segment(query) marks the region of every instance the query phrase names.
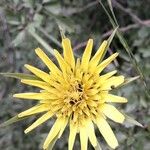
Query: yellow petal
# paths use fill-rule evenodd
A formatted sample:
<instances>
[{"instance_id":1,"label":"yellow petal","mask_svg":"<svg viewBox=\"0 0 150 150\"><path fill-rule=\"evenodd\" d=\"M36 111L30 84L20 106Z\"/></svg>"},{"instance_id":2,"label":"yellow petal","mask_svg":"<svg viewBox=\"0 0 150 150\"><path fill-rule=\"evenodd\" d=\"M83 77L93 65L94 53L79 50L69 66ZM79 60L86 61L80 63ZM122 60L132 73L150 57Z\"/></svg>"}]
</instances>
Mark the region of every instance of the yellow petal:
<instances>
[{"instance_id":1,"label":"yellow petal","mask_svg":"<svg viewBox=\"0 0 150 150\"><path fill-rule=\"evenodd\" d=\"M87 95L91 96L96 95L99 91L96 89L88 89Z\"/></svg>"},{"instance_id":2,"label":"yellow petal","mask_svg":"<svg viewBox=\"0 0 150 150\"><path fill-rule=\"evenodd\" d=\"M89 63L89 62L91 55L93 44L93 39L89 39L89 40L86 47L82 57L81 66L83 70L83 71L87 71Z\"/></svg>"},{"instance_id":3,"label":"yellow petal","mask_svg":"<svg viewBox=\"0 0 150 150\"><path fill-rule=\"evenodd\" d=\"M77 58L77 60L75 70L75 77L80 80L82 80L83 73L81 69L81 67L80 58Z\"/></svg>"},{"instance_id":4,"label":"yellow petal","mask_svg":"<svg viewBox=\"0 0 150 150\"><path fill-rule=\"evenodd\" d=\"M49 83L37 80L28 80L24 79L20 81L22 82L22 83L37 87L41 88L48 91L49 92L54 93L59 92L56 90L60 90L62 87L62 85L58 84L58 83L51 80L51 82L49 82ZM54 92L55 89L56 92Z\"/></svg>"},{"instance_id":5,"label":"yellow petal","mask_svg":"<svg viewBox=\"0 0 150 150\"><path fill-rule=\"evenodd\" d=\"M118 53L114 53L114 54L107 58L106 60L102 61L102 63L100 63L97 67L96 72L99 73L111 63L118 55Z\"/></svg>"},{"instance_id":6,"label":"yellow petal","mask_svg":"<svg viewBox=\"0 0 150 150\"><path fill-rule=\"evenodd\" d=\"M26 134L32 130L37 127L41 124L48 120L49 119L53 116L53 113L50 111L49 111L43 115L38 119L30 126L24 131Z\"/></svg>"},{"instance_id":7,"label":"yellow petal","mask_svg":"<svg viewBox=\"0 0 150 150\"><path fill-rule=\"evenodd\" d=\"M25 99L32 99L37 100L41 100L46 99L44 100L49 99L57 99L58 97L50 93L43 92L45 93L24 93L14 94L13 97Z\"/></svg>"},{"instance_id":8,"label":"yellow petal","mask_svg":"<svg viewBox=\"0 0 150 150\"><path fill-rule=\"evenodd\" d=\"M104 102L108 102L121 103L126 103L128 100L126 98L114 95L111 94L107 94L102 98L106 101Z\"/></svg>"},{"instance_id":9,"label":"yellow petal","mask_svg":"<svg viewBox=\"0 0 150 150\"><path fill-rule=\"evenodd\" d=\"M90 122L89 120L87 128L87 134L88 132L89 139L93 147L96 147L97 145L97 141L95 133L94 126L91 120Z\"/></svg>"},{"instance_id":10,"label":"yellow petal","mask_svg":"<svg viewBox=\"0 0 150 150\"><path fill-rule=\"evenodd\" d=\"M106 48L108 42L107 41L103 41L103 42L100 46L96 53L93 57L90 62L90 67L96 67L98 64Z\"/></svg>"},{"instance_id":11,"label":"yellow petal","mask_svg":"<svg viewBox=\"0 0 150 150\"><path fill-rule=\"evenodd\" d=\"M39 106L39 104L29 109L18 114L18 117L23 117L35 114L40 113L46 111L48 111L50 108L49 103L48 105L44 104L40 104Z\"/></svg>"},{"instance_id":12,"label":"yellow petal","mask_svg":"<svg viewBox=\"0 0 150 150\"><path fill-rule=\"evenodd\" d=\"M99 110L105 114L106 116L114 121L119 123L123 123L125 118L123 114L118 111L114 106L107 104L102 104L99 108Z\"/></svg>"},{"instance_id":13,"label":"yellow petal","mask_svg":"<svg viewBox=\"0 0 150 150\"><path fill-rule=\"evenodd\" d=\"M66 87L64 88L68 87L68 84L66 83L69 83L65 81L63 76L56 76L56 75L51 73L51 75L50 75L53 81L54 80L56 82L60 83L60 84L64 86L62 87Z\"/></svg>"},{"instance_id":14,"label":"yellow petal","mask_svg":"<svg viewBox=\"0 0 150 150\"><path fill-rule=\"evenodd\" d=\"M50 84L49 84L46 82L41 81L37 80L28 80L25 79L21 80L22 83L27 84L29 85L38 87L49 91L51 90Z\"/></svg>"},{"instance_id":15,"label":"yellow petal","mask_svg":"<svg viewBox=\"0 0 150 150\"><path fill-rule=\"evenodd\" d=\"M118 86L124 82L124 76L114 76L106 80L105 81L101 86L101 90L110 90Z\"/></svg>"},{"instance_id":16,"label":"yellow petal","mask_svg":"<svg viewBox=\"0 0 150 150\"><path fill-rule=\"evenodd\" d=\"M47 66L53 73L57 73L57 74L61 75L61 72L57 67L48 57L40 48L39 48L35 49L36 54L40 57L40 58Z\"/></svg>"},{"instance_id":17,"label":"yellow petal","mask_svg":"<svg viewBox=\"0 0 150 150\"><path fill-rule=\"evenodd\" d=\"M44 143L43 148L43 149L47 149L51 141L56 137L60 130L63 122L64 122L64 118L62 119L63 118L58 118L52 127Z\"/></svg>"},{"instance_id":18,"label":"yellow petal","mask_svg":"<svg viewBox=\"0 0 150 150\"><path fill-rule=\"evenodd\" d=\"M109 78L113 76L113 75L117 73L117 71L115 70L113 71L112 71L103 75L102 74L99 78L100 82L104 81Z\"/></svg>"},{"instance_id":19,"label":"yellow petal","mask_svg":"<svg viewBox=\"0 0 150 150\"><path fill-rule=\"evenodd\" d=\"M55 56L57 60L62 71L67 71L67 70L69 66L65 61L58 51L56 50L54 50Z\"/></svg>"},{"instance_id":20,"label":"yellow petal","mask_svg":"<svg viewBox=\"0 0 150 150\"><path fill-rule=\"evenodd\" d=\"M66 80L68 79L68 77L67 73L70 73L71 69L68 64L67 64L63 58L57 50L54 50L55 56L63 73L63 75Z\"/></svg>"},{"instance_id":21,"label":"yellow petal","mask_svg":"<svg viewBox=\"0 0 150 150\"><path fill-rule=\"evenodd\" d=\"M27 65L26 63L25 67L38 77L47 82L50 82L51 80L50 75L44 72L37 68L30 65Z\"/></svg>"},{"instance_id":22,"label":"yellow petal","mask_svg":"<svg viewBox=\"0 0 150 150\"><path fill-rule=\"evenodd\" d=\"M66 38L62 40L63 52L64 58L67 63L70 64L72 69L74 70L75 65L75 61L72 48L71 45L71 43L69 39L67 38Z\"/></svg>"},{"instance_id":23,"label":"yellow petal","mask_svg":"<svg viewBox=\"0 0 150 150\"><path fill-rule=\"evenodd\" d=\"M96 123L100 132L110 147L114 149L118 146L118 142L111 128L107 122L104 118L99 116L96 120Z\"/></svg>"},{"instance_id":24,"label":"yellow petal","mask_svg":"<svg viewBox=\"0 0 150 150\"><path fill-rule=\"evenodd\" d=\"M58 138L60 138L64 131L68 123L68 118L65 118L63 123L61 127L61 130L60 130Z\"/></svg>"},{"instance_id":25,"label":"yellow petal","mask_svg":"<svg viewBox=\"0 0 150 150\"><path fill-rule=\"evenodd\" d=\"M81 146L81 150L87 150L88 142L88 136L87 131L85 126L80 126L80 140Z\"/></svg>"},{"instance_id":26,"label":"yellow petal","mask_svg":"<svg viewBox=\"0 0 150 150\"><path fill-rule=\"evenodd\" d=\"M71 123L70 124L70 128L69 141L69 148L67 149L72 150L73 150L73 147L76 135L77 131L77 124Z\"/></svg>"}]
</instances>

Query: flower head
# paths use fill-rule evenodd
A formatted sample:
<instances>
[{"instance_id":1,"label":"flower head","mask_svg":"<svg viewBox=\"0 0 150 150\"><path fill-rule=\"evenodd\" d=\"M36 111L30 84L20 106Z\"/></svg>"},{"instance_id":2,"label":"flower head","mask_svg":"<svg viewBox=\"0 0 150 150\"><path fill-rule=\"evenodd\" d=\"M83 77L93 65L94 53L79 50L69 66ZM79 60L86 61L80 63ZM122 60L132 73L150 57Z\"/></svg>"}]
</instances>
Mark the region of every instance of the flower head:
<instances>
[{"instance_id":1,"label":"flower head","mask_svg":"<svg viewBox=\"0 0 150 150\"><path fill-rule=\"evenodd\" d=\"M47 149L49 145L55 139L60 138L67 125L69 125L70 131L68 143L68 149L71 150L73 149L75 138L78 132L80 136L81 150L87 150L88 139L90 141L93 147L97 147L97 140L95 134L94 125L98 125L97 126L100 132L108 144L112 148L116 148L118 144L117 140L111 128L107 122L107 117L118 123L123 123L125 116L121 113L112 105L109 103L125 103L128 101L125 98L113 95L109 93L112 89L112 87L116 87L124 82L124 76L114 76L117 71L115 70L103 75L101 73L118 55L118 53L115 53L103 61L101 61L102 56L106 49L108 42L104 41L99 48L93 57L91 59L91 55L93 44L93 40L90 38L88 42L82 57L75 60L70 40L66 38L62 40L63 53L63 57L57 50L54 50L55 56L58 62L59 66L58 68L39 47L35 51L38 56L45 64L49 68L50 72L48 73L44 72L37 68L26 64L25 67L35 75L35 79L22 79L21 82L32 86L38 87L41 89L39 93L32 93L34 92L16 94L13 96L17 98L37 100L38 104L31 108L18 114L18 118L27 117L40 113L44 114L25 130L25 134L31 131L52 117L56 117L56 120L47 137L43 145L43 149Z\"/></svg>"}]
</instances>

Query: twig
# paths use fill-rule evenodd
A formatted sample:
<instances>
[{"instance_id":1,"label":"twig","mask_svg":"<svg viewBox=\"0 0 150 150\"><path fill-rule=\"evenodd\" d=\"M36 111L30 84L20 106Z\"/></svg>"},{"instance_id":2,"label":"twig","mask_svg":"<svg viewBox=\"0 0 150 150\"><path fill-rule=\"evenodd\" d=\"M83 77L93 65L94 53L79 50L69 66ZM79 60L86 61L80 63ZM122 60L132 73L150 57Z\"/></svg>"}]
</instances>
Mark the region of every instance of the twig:
<instances>
[{"instance_id":1,"label":"twig","mask_svg":"<svg viewBox=\"0 0 150 150\"><path fill-rule=\"evenodd\" d=\"M86 46L87 42L87 41L83 42L82 42L78 44L78 45L73 48L74 52L75 51L85 46Z\"/></svg>"},{"instance_id":2,"label":"twig","mask_svg":"<svg viewBox=\"0 0 150 150\"><path fill-rule=\"evenodd\" d=\"M125 32L129 31L129 30L138 28L141 26L139 24L135 23L136 24L131 24L124 27L119 28L120 31ZM74 47L74 51L75 51L85 46L87 42L81 42L81 43ZM109 31L103 34L102 33L102 37L103 39L109 36L109 34L110 36L113 30L109 30ZM150 20L144 20L143 22L148 25L150 25Z\"/></svg>"},{"instance_id":3,"label":"twig","mask_svg":"<svg viewBox=\"0 0 150 150\"><path fill-rule=\"evenodd\" d=\"M128 25L124 27L119 28L120 31L124 32L128 31L132 29L136 29L136 28L140 27L139 24L132 24ZM107 32L102 35L102 38L105 38L109 36L109 34L110 36L113 30L111 30Z\"/></svg>"},{"instance_id":4,"label":"twig","mask_svg":"<svg viewBox=\"0 0 150 150\"><path fill-rule=\"evenodd\" d=\"M65 8L65 12L63 13L65 16L69 16L80 13L98 4L98 2L96 1L92 1L94 2L89 3L85 6L81 8L78 8L72 9L71 13L70 10L68 12Z\"/></svg>"},{"instance_id":5,"label":"twig","mask_svg":"<svg viewBox=\"0 0 150 150\"><path fill-rule=\"evenodd\" d=\"M142 20L136 15L130 10L132 9L128 9L124 7L118 2L115 0L112 1L114 6L115 7L121 10L130 16L131 16L135 23L139 23L138 24L150 27L150 20L147 21L149 22L146 22Z\"/></svg>"}]
</instances>

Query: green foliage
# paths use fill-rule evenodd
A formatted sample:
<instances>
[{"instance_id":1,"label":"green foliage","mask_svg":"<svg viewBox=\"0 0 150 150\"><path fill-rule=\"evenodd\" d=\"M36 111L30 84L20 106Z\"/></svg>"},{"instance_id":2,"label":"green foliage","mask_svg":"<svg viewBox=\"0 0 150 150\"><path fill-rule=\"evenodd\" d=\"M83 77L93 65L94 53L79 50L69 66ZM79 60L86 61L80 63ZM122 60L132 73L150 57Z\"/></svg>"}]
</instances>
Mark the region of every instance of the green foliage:
<instances>
[{"instance_id":1,"label":"green foliage","mask_svg":"<svg viewBox=\"0 0 150 150\"><path fill-rule=\"evenodd\" d=\"M32 64L47 71L45 65L36 56L34 52L35 47L36 48L41 46L54 61L52 48L58 49L62 53L61 44L61 37L58 25L65 31L65 35L71 39L76 56L81 56L83 52L86 42L90 38L94 38L94 50L96 51L101 41L108 38L112 32L112 26L107 16L101 6L97 1L87 0L79 0L81 1L69 0L62 1L56 0L0 0L0 72L19 72L15 74L0 74L0 124L11 118L20 112L32 106L32 102L17 101L12 98L12 94L27 91L33 91L32 87L21 85L19 80L4 77L3 75L15 78L36 78L33 76L27 75L28 72L22 67L27 63ZM133 63L116 35L115 36L106 55L106 56L111 55L114 51L119 51L119 56L115 62L106 69L106 72L115 68L129 79L125 82L133 82L120 88L117 94L125 96L128 100L128 104L119 105L120 109L133 118L139 122L136 122L127 116L127 121L123 126L111 123L120 143L118 150L124 150L128 149L139 150L149 150L150 130L150 103L149 99L145 93L145 89L140 79L134 80L139 74L133 66ZM150 37L150 4L149 0L123 1L115 0L111 1L101 1L108 9L110 6L109 14L113 10L116 17L115 22L117 21L121 35L127 42L131 50L130 51L133 55L132 59L136 59L147 84L147 92L150 92ZM38 128L27 136L23 132L27 126L33 122L36 118L31 117L31 118L14 124L5 128L4 127L0 129L0 148L10 150L26 150L30 149L35 150L42 149L43 141L50 129L54 121L50 121ZM54 147L54 149L67 149L68 129ZM96 133L102 149L108 149L105 142L101 141L102 137ZM75 145L75 149L79 149L79 139L77 138ZM143 124L143 128L133 125L139 123ZM15 122L16 117L9 121L5 123ZM90 145L88 149L92 149ZM135 123L133 124L127 122L129 122Z\"/></svg>"}]
</instances>

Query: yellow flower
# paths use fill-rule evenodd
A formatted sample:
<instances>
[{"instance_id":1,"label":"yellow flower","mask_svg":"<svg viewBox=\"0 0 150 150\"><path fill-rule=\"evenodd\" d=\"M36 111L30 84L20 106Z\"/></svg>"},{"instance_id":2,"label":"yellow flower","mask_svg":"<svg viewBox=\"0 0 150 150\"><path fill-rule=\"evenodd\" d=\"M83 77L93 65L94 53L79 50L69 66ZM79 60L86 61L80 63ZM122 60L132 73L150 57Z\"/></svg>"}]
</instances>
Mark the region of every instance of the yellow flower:
<instances>
[{"instance_id":1,"label":"yellow flower","mask_svg":"<svg viewBox=\"0 0 150 150\"><path fill-rule=\"evenodd\" d=\"M62 39L63 54L63 58L57 50L54 50L55 56L59 64L59 68L53 63L43 51L39 47L35 51L36 53L49 69L50 70L49 74L44 72L35 67L26 64L25 67L35 75L38 79L22 79L21 82L32 86L38 87L41 89L39 93L32 93L34 92L16 94L13 96L17 98L37 100L38 104L31 108L18 114L18 118L24 117L28 117L35 114L40 113L45 113L24 131L27 133L31 131L52 117L56 117L56 120L47 137L43 145L43 149L47 149L54 139L59 139L68 124L70 128L70 132L68 142L68 149L72 150L77 132L80 134L81 150L87 150L88 140L90 141L93 147L97 147L97 139L95 135L94 125L98 125L97 126L100 132L110 147L114 149L118 146L118 142L111 128L107 122L107 117L118 123L123 123L125 116L121 113L112 105L109 103L125 103L128 101L123 97L121 97L110 94L111 89L118 86L124 82L124 76L114 76L117 71L115 70L103 75L100 75L104 68L108 66L118 55L118 52L112 55L103 61L101 63L100 61L106 49L108 42L104 41L99 48L94 56L91 59L91 55L93 44L93 40L89 39L86 47L82 57L75 60L70 41L68 38Z\"/></svg>"}]
</instances>

